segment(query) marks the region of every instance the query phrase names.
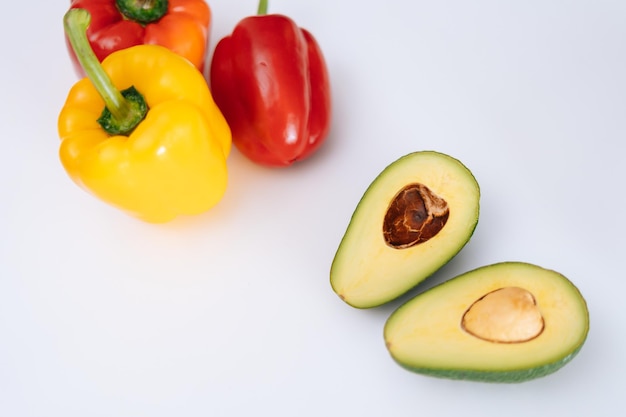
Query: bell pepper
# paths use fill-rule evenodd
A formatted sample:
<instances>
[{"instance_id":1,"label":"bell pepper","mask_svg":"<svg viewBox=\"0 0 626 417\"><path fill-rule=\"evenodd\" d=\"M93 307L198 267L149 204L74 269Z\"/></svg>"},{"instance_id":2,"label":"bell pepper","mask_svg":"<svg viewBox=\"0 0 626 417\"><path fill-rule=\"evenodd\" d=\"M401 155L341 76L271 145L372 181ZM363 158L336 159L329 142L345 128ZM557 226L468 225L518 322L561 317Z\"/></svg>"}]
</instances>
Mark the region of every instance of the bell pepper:
<instances>
[{"instance_id":1,"label":"bell pepper","mask_svg":"<svg viewBox=\"0 0 626 417\"><path fill-rule=\"evenodd\" d=\"M102 200L143 220L156 223L166 222L181 214L190 215L202 213L218 203L225 192L227 181L227 159L231 145L231 133L226 121L214 102L204 76L188 61L166 48L158 45L139 45L115 52L99 63L89 45L85 32L91 15L84 9L72 9L65 15L65 30L87 75L72 86L58 119L58 131L61 141L59 154L62 163L69 176L76 184Z\"/></svg>"},{"instance_id":2,"label":"bell pepper","mask_svg":"<svg viewBox=\"0 0 626 417\"><path fill-rule=\"evenodd\" d=\"M90 43L99 61L101 61L114 51L141 44L156 44L166 47L190 60L200 71L204 71L211 20L211 11L205 0L71 0L70 9L77 8L84 9L90 12L92 20L87 32ZM76 70L81 76L85 75L68 41L69 52Z\"/></svg>"},{"instance_id":3,"label":"bell pepper","mask_svg":"<svg viewBox=\"0 0 626 417\"><path fill-rule=\"evenodd\" d=\"M288 166L313 154L324 142L329 132L331 121L331 94L328 70L320 47L309 31L298 27L292 19L283 15L267 13L267 1L261 0L257 15L244 18L235 27L232 33L219 41L215 48L210 68L210 84L214 99L226 118L232 130L234 145L249 159L261 165L274 166Z\"/></svg>"}]
</instances>

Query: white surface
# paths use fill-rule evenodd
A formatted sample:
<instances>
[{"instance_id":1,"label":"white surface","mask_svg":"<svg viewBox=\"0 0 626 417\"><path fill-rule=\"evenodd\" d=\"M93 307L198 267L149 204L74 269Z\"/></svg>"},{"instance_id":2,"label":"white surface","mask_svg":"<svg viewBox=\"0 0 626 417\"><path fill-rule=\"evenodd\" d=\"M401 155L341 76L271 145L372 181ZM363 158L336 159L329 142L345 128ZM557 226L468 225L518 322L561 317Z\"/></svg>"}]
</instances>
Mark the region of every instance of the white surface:
<instances>
[{"instance_id":1,"label":"white surface","mask_svg":"<svg viewBox=\"0 0 626 417\"><path fill-rule=\"evenodd\" d=\"M66 176L57 158L56 118L74 78L64 45L61 19L69 2L39 2L34 8L16 2L6 5L1 31L3 58L1 69L3 146L0 167L0 415L9 417L192 416L364 416L469 415L498 416L619 414L623 400L626 341L625 279L623 269L626 195L623 190L626 129L626 3L622 1L418 1L412 2L271 0L270 11L287 14L314 33L326 55L334 89L334 126L326 147L309 162L284 170L268 170L250 164L235 151L230 159L231 182L226 197L213 212L161 226L143 224L103 204L78 189ZM390 360L382 339L383 323L402 300L368 312L352 309L336 298L329 285L329 266L350 216L366 187L385 166L406 153L427 149L442 151L460 159L473 171L482 189L481 216L474 238L458 256L419 290L476 267L504 260L527 261L562 272L578 286L588 301L592 320L589 337L578 357L555 375L519 385L495 385L434 379L407 372ZM212 47L243 17L256 11L256 1L213 1Z\"/></svg>"}]
</instances>

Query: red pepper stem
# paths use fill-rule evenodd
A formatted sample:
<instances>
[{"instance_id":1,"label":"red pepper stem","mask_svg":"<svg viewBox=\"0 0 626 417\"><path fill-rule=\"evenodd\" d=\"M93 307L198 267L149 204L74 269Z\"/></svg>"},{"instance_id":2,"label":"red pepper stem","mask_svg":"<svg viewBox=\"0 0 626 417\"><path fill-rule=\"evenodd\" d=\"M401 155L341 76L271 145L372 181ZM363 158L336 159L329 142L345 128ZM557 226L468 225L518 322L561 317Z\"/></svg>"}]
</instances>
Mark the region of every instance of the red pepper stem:
<instances>
[{"instance_id":1,"label":"red pepper stem","mask_svg":"<svg viewBox=\"0 0 626 417\"><path fill-rule=\"evenodd\" d=\"M260 0L257 12L257 15L265 15L267 14L268 6L268 0Z\"/></svg>"},{"instance_id":2,"label":"red pepper stem","mask_svg":"<svg viewBox=\"0 0 626 417\"><path fill-rule=\"evenodd\" d=\"M109 129L104 127L107 132L117 134L126 134L132 131L144 118L146 111L140 109L138 104L127 99L115 86L108 75L104 70L92 49L87 36L87 29L91 21L91 15L87 10L77 8L68 10L64 17L64 28L76 56L87 76L105 103L106 108L112 117L111 123L116 127Z\"/></svg>"}]
</instances>

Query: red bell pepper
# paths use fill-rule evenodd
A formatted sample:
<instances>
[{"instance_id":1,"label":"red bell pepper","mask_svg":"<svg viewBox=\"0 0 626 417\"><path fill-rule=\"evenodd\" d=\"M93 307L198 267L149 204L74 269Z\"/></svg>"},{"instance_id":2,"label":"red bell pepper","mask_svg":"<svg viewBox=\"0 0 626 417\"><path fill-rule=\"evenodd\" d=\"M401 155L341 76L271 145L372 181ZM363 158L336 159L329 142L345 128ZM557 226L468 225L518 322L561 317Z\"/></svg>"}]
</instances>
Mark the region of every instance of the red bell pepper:
<instances>
[{"instance_id":1,"label":"red bell pepper","mask_svg":"<svg viewBox=\"0 0 626 417\"><path fill-rule=\"evenodd\" d=\"M88 38L97 58L101 61L114 51L141 44L155 44L163 46L186 58L196 66L200 71L204 70L211 19L211 11L205 0L71 0L70 9L77 8L85 9L93 16L87 34ZM84 72L67 40L68 49L77 73L84 77Z\"/></svg>"},{"instance_id":2,"label":"red bell pepper","mask_svg":"<svg viewBox=\"0 0 626 417\"><path fill-rule=\"evenodd\" d=\"M320 147L328 135L331 121L331 94L329 77L325 61L318 43L308 31L298 27L292 19L278 14L267 15L267 1L260 0L258 15L246 17L237 24L231 35L220 40L215 48L210 69L210 82L214 99L230 125L235 146L252 161L267 166L286 166L308 157Z\"/></svg>"}]
</instances>

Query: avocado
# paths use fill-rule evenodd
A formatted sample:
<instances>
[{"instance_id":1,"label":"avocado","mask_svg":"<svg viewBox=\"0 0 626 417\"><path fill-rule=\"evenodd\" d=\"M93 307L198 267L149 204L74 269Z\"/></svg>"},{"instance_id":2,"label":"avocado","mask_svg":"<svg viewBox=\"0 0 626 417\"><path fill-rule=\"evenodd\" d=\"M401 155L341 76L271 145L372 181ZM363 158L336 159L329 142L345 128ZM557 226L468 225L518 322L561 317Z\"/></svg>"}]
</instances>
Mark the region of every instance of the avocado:
<instances>
[{"instance_id":1,"label":"avocado","mask_svg":"<svg viewBox=\"0 0 626 417\"><path fill-rule=\"evenodd\" d=\"M381 305L400 296L433 274L458 253L470 239L478 222L480 191L474 176L459 160L445 154L433 151L422 151L408 154L393 162L380 173L367 189L357 206L337 250L331 266L330 279L333 290L346 303L357 308L369 308Z\"/></svg>"},{"instance_id":2,"label":"avocado","mask_svg":"<svg viewBox=\"0 0 626 417\"><path fill-rule=\"evenodd\" d=\"M508 383L523 382L553 373L573 359L585 342L589 328L589 314L585 300L574 284L558 272L523 262L503 262L482 267L458 276L419 294L395 310L384 325L384 339L391 357L404 368L422 374L445 378Z\"/></svg>"}]
</instances>

